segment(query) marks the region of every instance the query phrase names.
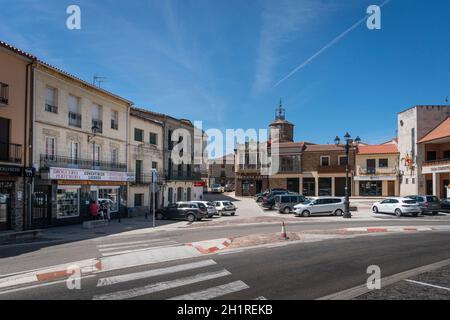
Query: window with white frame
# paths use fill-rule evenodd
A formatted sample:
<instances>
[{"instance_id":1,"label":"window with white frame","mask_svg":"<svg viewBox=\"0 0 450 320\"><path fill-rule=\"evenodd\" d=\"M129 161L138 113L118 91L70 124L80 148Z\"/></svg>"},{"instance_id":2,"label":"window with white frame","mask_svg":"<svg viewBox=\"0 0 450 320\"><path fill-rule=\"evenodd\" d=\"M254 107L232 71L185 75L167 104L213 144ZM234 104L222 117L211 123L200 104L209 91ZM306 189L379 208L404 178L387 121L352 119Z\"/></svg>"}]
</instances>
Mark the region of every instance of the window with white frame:
<instances>
[{"instance_id":1,"label":"window with white frame","mask_svg":"<svg viewBox=\"0 0 450 320\"><path fill-rule=\"evenodd\" d=\"M47 159L54 160L56 155L56 138L52 137L45 137L45 155Z\"/></svg>"},{"instance_id":2,"label":"window with white frame","mask_svg":"<svg viewBox=\"0 0 450 320\"><path fill-rule=\"evenodd\" d=\"M69 95L68 101L69 115L69 125L71 126L80 127L81 129L81 122L82 120L80 110L80 100L79 98L72 95Z\"/></svg>"},{"instance_id":3,"label":"window with white frame","mask_svg":"<svg viewBox=\"0 0 450 320\"><path fill-rule=\"evenodd\" d=\"M111 161L113 164L117 164L119 161L119 149L117 148L112 148L111 151Z\"/></svg>"},{"instance_id":4,"label":"window with white frame","mask_svg":"<svg viewBox=\"0 0 450 320\"><path fill-rule=\"evenodd\" d=\"M57 98L57 91L55 88L48 86L46 87L45 96L45 111L54 113L58 113Z\"/></svg>"},{"instance_id":5,"label":"window with white frame","mask_svg":"<svg viewBox=\"0 0 450 320\"><path fill-rule=\"evenodd\" d=\"M111 129L118 130L118 125L119 127L118 121L119 123L119 115L118 111L113 110L111 113Z\"/></svg>"},{"instance_id":6,"label":"window with white frame","mask_svg":"<svg viewBox=\"0 0 450 320\"><path fill-rule=\"evenodd\" d=\"M91 111L92 119L92 127L96 127L97 128L97 132L102 133L103 131L102 112L102 108L99 104L93 103Z\"/></svg>"},{"instance_id":7,"label":"window with white frame","mask_svg":"<svg viewBox=\"0 0 450 320\"><path fill-rule=\"evenodd\" d=\"M72 162L77 162L79 158L79 143L75 141L71 141L70 144L70 158Z\"/></svg>"},{"instance_id":8,"label":"window with white frame","mask_svg":"<svg viewBox=\"0 0 450 320\"><path fill-rule=\"evenodd\" d=\"M320 159L320 163L322 167L330 166L330 156L321 156Z\"/></svg>"},{"instance_id":9,"label":"window with white frame","mask_svg":"<svg viewBox=\"0 0 450 320\"><path fill-rule=\"evenodd\" d=\"M94 159L96 162L100 162L101 160L101 145L96 144L94 148Z\"/></svg>"}]
</instances>

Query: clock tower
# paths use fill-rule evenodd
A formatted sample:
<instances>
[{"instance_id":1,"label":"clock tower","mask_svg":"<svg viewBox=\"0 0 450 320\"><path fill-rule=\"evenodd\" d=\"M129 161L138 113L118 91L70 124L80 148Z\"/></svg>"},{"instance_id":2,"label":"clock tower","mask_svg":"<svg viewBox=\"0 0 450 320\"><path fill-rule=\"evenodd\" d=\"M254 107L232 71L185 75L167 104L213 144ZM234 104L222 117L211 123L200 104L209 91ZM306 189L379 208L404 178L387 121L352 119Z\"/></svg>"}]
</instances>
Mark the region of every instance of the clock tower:
<instances>
[{"instance_id":1,"label":"clock tower","mask_svg":"<svg viewBox=\"0 0 450 320\"><path fill-rule=\"evenodd\" d=\"M270 131L270 141L273 142L283 143L284 142L294 142L294 124L293 124L286 120L285 109L282 104L282 102L280 99L280 106L276 109L275 120L269 125ZM278 140L275 134L275 130L279 130Z\"/></svg>"}]
</instances>

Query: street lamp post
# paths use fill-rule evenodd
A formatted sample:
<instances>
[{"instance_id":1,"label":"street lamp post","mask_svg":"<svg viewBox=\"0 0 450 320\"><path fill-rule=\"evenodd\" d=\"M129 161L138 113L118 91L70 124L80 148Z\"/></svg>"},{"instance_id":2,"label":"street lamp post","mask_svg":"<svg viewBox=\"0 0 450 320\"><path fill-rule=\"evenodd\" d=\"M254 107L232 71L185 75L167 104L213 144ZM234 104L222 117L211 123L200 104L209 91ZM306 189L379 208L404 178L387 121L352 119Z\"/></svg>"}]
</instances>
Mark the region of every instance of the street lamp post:
<instances>
[{"instance_id":1,"label":"street lamp post","mask_svg":"<svg viewBox=\"0 0 450 320\"><path fill-rule=\"evenodd\" d=\"M92 166L93 164L93 170L95 167L95 142L94 138L95 138L99 130L99 126L98 128L97 124L94 124L91 129L92 135L88 136L88 142L94 141L92 142L93 146L93 161Z\"/></svg>"},{"instance_id":2,"label":"street lamp post","mask_svg":"<svg viewBox=\"0 0 450 320\"><path fill-rule=\"evenodd\" d=\"M352 216L350 210L350 202L349 198L350 198L348 181L349 179L349 157L350 149L353 148L357 148L361 140L359 136L353 140L348 132L344 137L345 141L345 148L347 160L346 163L346 169L345 192L345 211L343 217L349 220ZM337 135L335 139L335 143L338 147L341 143L341 140Z\"/></svg>"}]
</instances>

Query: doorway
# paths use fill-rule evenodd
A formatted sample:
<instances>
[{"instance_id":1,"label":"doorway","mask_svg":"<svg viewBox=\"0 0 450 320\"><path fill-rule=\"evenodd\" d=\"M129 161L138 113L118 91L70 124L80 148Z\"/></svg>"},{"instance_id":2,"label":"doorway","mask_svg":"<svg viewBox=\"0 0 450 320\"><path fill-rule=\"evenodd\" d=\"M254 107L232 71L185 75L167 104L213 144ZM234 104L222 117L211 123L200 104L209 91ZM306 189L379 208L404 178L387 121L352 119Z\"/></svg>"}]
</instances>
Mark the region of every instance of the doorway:
<instances>
[{"instance_id":1,"label":"doorway","mask_svg":"<svg viewBox=\"0 0 450 320\"><path fill-rule=\"evenodd\" d=\"M0 187L0 231L9 230L11 227L11 194L12 194L10 189L1 189Z\"/></svg>"},{"instance_id":2,"label":"doorway","mask_svg":"<svg viewBox=\"0 0 450 320\"><path fill-rule=\"evenodd\" d=\"M395 181L388 181L388 196L392 197L396 195L395 188Z\"/></svg>"},{"instance_id":3,"label":"doorway","mask_svg":"<svg viewBox=\"0 0 450 320\"><path fill-rule=\"evenodd\" d=\"M291 179L287 179L287 190L291 192L298 193L299 193L300 189L300 185L299 180L298 178L289 178Z\"/></svg>"}]
</instances>

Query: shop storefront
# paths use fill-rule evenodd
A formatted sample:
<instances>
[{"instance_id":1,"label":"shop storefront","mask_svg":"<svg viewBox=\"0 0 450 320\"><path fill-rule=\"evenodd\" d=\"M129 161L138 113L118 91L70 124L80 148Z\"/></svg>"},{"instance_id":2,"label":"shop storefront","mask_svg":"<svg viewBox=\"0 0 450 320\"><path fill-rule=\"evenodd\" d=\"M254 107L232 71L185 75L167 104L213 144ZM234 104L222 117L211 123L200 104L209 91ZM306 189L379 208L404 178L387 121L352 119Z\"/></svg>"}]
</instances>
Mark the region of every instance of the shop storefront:
<instances>
[{"instance_id":1,"label":"shop storefront","mask_svg":"<svg viewBox=\"0 0 450 320\"><path fill-rule=\"evenodd\" d=\"M123 172L117 172L61 168L50 168L48 172L41 176L51 186L52 212L52 224L67 224L78 223L90 219L89 208L91 201L95 201L101 203L108 203L112 218L116 217L120 214L125 215L127 204L127 182L134 181L134 174Z\"/></svg>"},{"instance_id":2,"label":"shop storefront","mask_svg":"<svg viewBox=\"0 0 450 320\"><path fill-rule=\"evenodd\" d=\"M23 179L24 171L23 167L6 165L0 165L0 231L11 230L21 230L23 227L23 201L24 197L23 186Z\"/></svg>"},{"instance_id":3,"label":"shop storefront","mask_svg":"<svg viewBox=\"0 0 450 320\"><path fill-rule=\"evenodd\" d=\"M236 196L254 196L259 193L263 192L269 188L269 180L268 176L240 175L236 177Z\"/></svg>"}]
</instances>

